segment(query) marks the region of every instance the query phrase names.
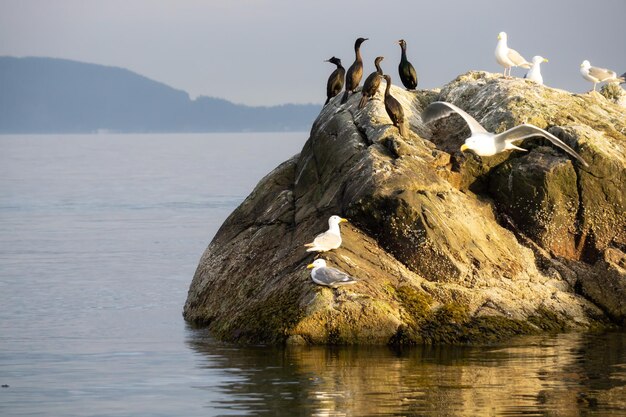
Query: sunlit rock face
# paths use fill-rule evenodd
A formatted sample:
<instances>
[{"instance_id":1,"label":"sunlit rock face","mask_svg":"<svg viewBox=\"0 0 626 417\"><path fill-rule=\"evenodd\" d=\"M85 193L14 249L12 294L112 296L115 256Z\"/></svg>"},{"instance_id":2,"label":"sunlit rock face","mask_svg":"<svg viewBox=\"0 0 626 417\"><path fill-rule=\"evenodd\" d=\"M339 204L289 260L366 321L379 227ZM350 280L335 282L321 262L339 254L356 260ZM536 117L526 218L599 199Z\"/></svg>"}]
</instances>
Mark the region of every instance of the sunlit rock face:
<instances>
[{"instance_id":1,"label":"sunlit rock face","mask_svg":"<svg viewBox=\"0 0 626 417\"><path fill-rule=\"evenodd\" d=\"M410 92L392 85L391 92L402 105L412 134L404 139L388 119L382 100L383 89L360 111L357 106L361 94L354 94L343 107L335 97L320 113L301 152L264 177L246 200L228 217L205 252L190 287L183 314L188 321L208 326L219 339L246 343L351 344L483 343L525 333L591 328L624 322L626 293L624 254L626 247L626 110L596 93L577 95L524 81L481 72L469 72L436 91ZM507 152L484 158L458 151L469 131L457 116L425 126L420 113L432 100L450 101L465 110L491 131L500 132L526 121L551 132L574 148L590 165L587 169L539 137L525 140L520 146L530 151ZM336 290L314 285L305 266L317 256L358 279L356 285ZM350 220L342 225L343 245L338 249L318 255L306 252L303 245L327 228L327 218L335 213Z\"/></svg>"}]
</instances>

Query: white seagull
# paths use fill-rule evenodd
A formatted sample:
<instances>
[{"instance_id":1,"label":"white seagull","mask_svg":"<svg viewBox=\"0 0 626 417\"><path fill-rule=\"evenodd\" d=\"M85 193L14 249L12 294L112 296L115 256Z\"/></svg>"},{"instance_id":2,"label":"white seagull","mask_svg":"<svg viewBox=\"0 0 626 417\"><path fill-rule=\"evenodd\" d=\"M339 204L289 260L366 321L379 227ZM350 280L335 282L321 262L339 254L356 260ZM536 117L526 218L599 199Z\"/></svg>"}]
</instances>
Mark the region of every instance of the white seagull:
<instances>
[{"instance_id":1,"label":"white seagull","mask_svg":"<svg viewBox=\"0 0 626 417\"><path fill-rule=\"evenodd\" d=\"M314 282L319 285L327 286L332 288L336 288L340 286L353 284L357 282L353 277L335 268L326 266L326 261L323 259L316 259L313 263L307 265L307 269L312 269L311 273L311 277Z\"/></svg>"},{"instance_id":2,"label":"white seagull","mask_svg":"<svg viewBox=\"0 0 626 417\"><path fill-rule=\"evenodd\" d=\"M525 68L530 68L532 65L515 50L508 47L507 44L507 34L504 32L500 32L498 36L498 42L495 51L495 56L498 63L504 67L504 76L507 75L507 69L509 70L508 75L511 76L511 69L513 66L517 66Z\"/></svg>"},{"instance_id":3,"label":"white seagull","mask_svg":"<svg viewBox=\"0 0 626 417\"><path fill-rule=\"evenodd\" d=\"M540 70L540 64L544 62L548 62L548 59L544 58L541 56L534 56L532 60L532 65L530 69L527 73L524 78L535 82L540 85L543 85L543 79Z\"/></svg>"},{"instance_id":4,"label":"white seagull","mask_svg":"<svg viewBox=\"0 0 626 417\"><path fill-rule=\"evenodd\" d=\"M329 228L327 231L316 236L312 243L305 244L304 246L308 247L307 252L315 251L319 252L323 252L339 248L342 242L340 231L339 224L348 220L336 215L332 215L328 220Z\"/></svg>"},{"instance_id":5,"label":"white seagull","mask_svg":"<svg viewBox=\"0 0 626 417\"><path fill-rule=\"evenodd\" d=\"M422 119L425 124L441 118L446 117L455 112L461 116L470 128L471 135L461 147L461 151L470 150L474 151L478 156L492 156L503 151L514 149L524 151L528 150L513 145L513 142L536 136L544 137L579 161L586 167L589 166L582 157L566 144L555 136L542 129L530 124L524 124L514 127L499 134L495 134L487 131L470 115L458 107L448 102L437 101L430 104L424 111L422 115Z\"/></svg>"},{"instance_id":6,"label":"white seagull","mask_svg":"<svg viewBox=\"0 0 626 417\"><path fill-rule=\"evenodd\" d=\"M617 77L616 72L603 68L595 67L591 66L589 60L584 60L580 66L580 72L583 77L587 80L593 83L593 91L596 91L596 84L600 82L615 82L624 83L624 77Z\"/></svg>"}]
</instances>

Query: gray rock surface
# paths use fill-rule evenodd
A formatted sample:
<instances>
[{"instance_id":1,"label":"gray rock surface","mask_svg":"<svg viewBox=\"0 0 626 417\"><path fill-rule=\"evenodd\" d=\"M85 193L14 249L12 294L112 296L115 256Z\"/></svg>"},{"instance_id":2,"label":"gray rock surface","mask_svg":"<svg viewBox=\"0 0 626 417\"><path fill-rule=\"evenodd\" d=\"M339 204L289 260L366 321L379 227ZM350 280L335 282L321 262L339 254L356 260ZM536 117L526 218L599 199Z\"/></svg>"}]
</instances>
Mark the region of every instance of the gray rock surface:
<instances>
[{"instance_id":1,"label":"gray rock surface","mask_svg":"<svg viewBox=\"0 0 626 417\"><path fill-rule=\"evenodd\" d=\"M412 134L403 140L386 115L382 101L383 88L361 111L357 107L360 94L353 95L343 107L335 97L321 112L302 151L263 178L248 198L228 217L205 252L191 284L184 310L185 320L209 327L219 339L248 343L342 344L485 343L524 333L594 328L624 322L626 291L624 256L626 245L625 185L626 181L626 110L595 93L579 95L481 71L462 75L439 91L409 92L392 85L391 92L402 104ZM436 99L452 102L474 116L488 130L500 132L525 121L548 130L577 150L591 165L585 169L541 139L527 139L521 144L531 152L508 152L488 158L458 152L468 130L456 117L426 127L419 116L425 106ZM319 256L359 280L355 285L335 290L314 285L305 266L317 255L306 252L303 244L327 228L327 218L336 213L351 220L342 226L343 247Z\"/></svg>"}]
</instances>

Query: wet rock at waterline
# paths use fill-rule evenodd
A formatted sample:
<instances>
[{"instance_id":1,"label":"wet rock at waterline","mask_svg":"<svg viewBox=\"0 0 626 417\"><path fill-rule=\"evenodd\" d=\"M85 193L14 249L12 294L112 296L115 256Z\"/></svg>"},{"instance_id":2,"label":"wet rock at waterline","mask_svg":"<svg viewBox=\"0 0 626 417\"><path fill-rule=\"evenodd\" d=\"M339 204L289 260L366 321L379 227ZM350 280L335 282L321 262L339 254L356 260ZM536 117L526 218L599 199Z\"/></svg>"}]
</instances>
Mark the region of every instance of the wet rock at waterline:
<instances>
[{"instance_id":1,"label":"wet rock at waterline","mask_svg":"<svg viewBox=\"0 0 626 417\"><path fill-rule=\"evenodd\" d=\"M336 97L321 111L301 152L264 177L246 200L228 217L205 252L190 287L183 317L192 323L209 326L215 336L223 340L250 343L375 344L454 343L484 343L526 333L596 328L624 322L626 292L624 256L626 245L625 185L626 181L626 110L596 93L573 94L522 80L475 71L461 76L438 91L409 92L394 86L391 91L403 106L411 137L402 138L385 113L381 91L360 111L356 94L342 107ZM454 116L428 127L421 122L421 110L434 100L449 101L466 110L489 130L499 132L526 121L549 131L576 149L591 167L584 168L544 140L532 138L520 144L530 152L508 152L484 159L458 150L468 132ZM357 279L357 283L337 290L314 285L305 266L317 256ZM327 228L328 216L337 213L350 220L342 225L342 247L318 256L307 252L303 245Z\"/></svg>"}]
</instances>

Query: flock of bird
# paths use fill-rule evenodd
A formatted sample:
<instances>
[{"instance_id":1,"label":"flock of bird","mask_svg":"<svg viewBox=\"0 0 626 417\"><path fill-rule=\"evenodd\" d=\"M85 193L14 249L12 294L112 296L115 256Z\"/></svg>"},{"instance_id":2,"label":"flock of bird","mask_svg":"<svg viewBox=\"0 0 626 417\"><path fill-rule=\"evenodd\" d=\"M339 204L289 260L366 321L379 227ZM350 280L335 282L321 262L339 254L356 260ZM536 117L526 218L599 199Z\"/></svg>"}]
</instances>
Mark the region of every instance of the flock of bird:
<instances>
[{"instance_id":1,"label":"flock of bird","mask_svg":"<svg viewBox=\"0 0 626 417\"><path fill-rule=\"evenodd\" d=\"M587 162L574 150L554 135L536 126L525 123L498 134L489 132L470 115L460 108L448 102L437 101L427 105L422 114L422 121L427 124L455 113L463 119L470 129L470 135L461 147L461 151L470 150L480 156L491 156L507 150L527 151L513 143L532 137L543 137L580 162L584 167L588 167ZM404 122L404 112L402 106L390 93L391 77L382 71L380 64L385 57L377 56L374 62L376 70L367 76L361 90L361 98L357 108L362 109L377 92L383 78L386 82L384 97L384 107L393 125L397 127L401 136L407 138L409 133ZM363 75L363 63L360 51L361 44L369 39L360 37L354 43L355 60L346 72L339 58L333 57L326 61L336 65L327 82L327 98L325 105L343 90L341 105L347 102L350 95L356 92ZM504 68L503 76L510 77L512 67L520 67L529 69L524 78L543 85L540 64L549 61L538 54L529 63L519 52L507 46L507 34L500 31L495 52L496 61ZM317 259L306 267L312 269L311 278L317 284L336 288L340 286L357 283L353 277L335 268L327 266L325 259ZM348 220L333 214L328 220L329 230L315 237L312 243L306 244L307 251L324 252L339 248L342 242L339 224ZM580 74L587 80L593 83L593 92L598 82L617 82L624 83L625 73L619 78L614 71L591 66L587 59L580 65ZM414 67L407 59L407 43L402 39L397 42L401 48L401 57L398 69L400 79L407 91L415 90L418 84L418 78Z\"/></svg>"},{"instance_id":2,"label":"flock of bird","mask_svg":"<svg viewBox=\"0 0 626 417\"><path fill-rule=\"evenodd\" d=\"M335 64L336 68L329 77L327 83L327 99L324 105L328 104L332 98L339 94L343 88L344 92L340 104L346 103L351 93L355 92L363 76L363 63L360 51L361 44L369 39L360 37L354 43L355 60L346 72L339 58L333 57L326 61ZM389 75L385 74L381 68L380 64L384 57L377 56L374 63L377 70L368 75L361 90L361 97L358 107L362 109L377 92L383 78L387 82L384 97L384 104L386 111L392 122L399 130L403 138L408 135L407 129L404 123L404 112L402 106L390 93L391 79ZM415 90L418 83L417 75L414 66L407 60L406 47L406 42L402 39L397 42L401 48L401 59L398 68L401 81L407 90Z\"/></svg>"},{"instance_id":3,"label":"flock of bird","mask_svg":"<svg viewBox=\"0 0 626 417\"><path fill-rule=\"evenodd\" d=\"M532 62L528 62L520 53L513 49L508 47L507 42L508 37L506 32L500 32L498 36L498 41L495 52L496 61L504 68L504 75L510 75L512 67L522 67L530 70L523 77L543 86L543 79L540 69L540 64L549 60L538 55L533 57ZM584 60L580 66L580 73L584 79L593 83L593 91L595 91L597 83L604 82L616 82L625 83L626 72L619 77L615 72L604 68L597 67L593 67L588 60Z\"/></svg>"},{"instance_id":4,"label":"flock of bird","mask_svg":"<svg viewBox=\"0 0 626 417\"><path fill-rule=\"evenodd\" d=\"M333 267L327 267L325 260L321 258L306 266L308 269L312 269L311 274L312 281L317 284L336 288L340 286L357 283L355 279L349 275ZM332 215L328 220L329 228L327 231L316 236L312 243L306 243L307 251L325 252L331 250L339 248L342 242L339 224L348 220L336 215Z\"/></svg>"}]
</instances>

